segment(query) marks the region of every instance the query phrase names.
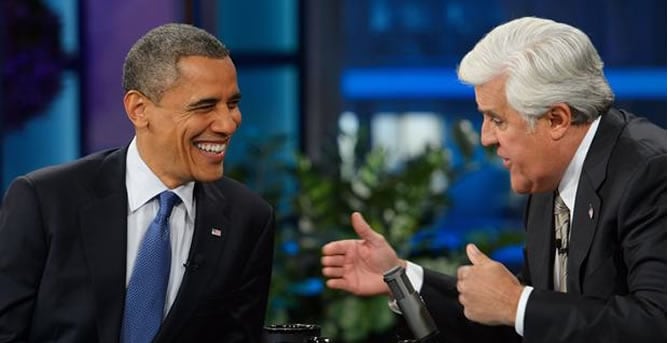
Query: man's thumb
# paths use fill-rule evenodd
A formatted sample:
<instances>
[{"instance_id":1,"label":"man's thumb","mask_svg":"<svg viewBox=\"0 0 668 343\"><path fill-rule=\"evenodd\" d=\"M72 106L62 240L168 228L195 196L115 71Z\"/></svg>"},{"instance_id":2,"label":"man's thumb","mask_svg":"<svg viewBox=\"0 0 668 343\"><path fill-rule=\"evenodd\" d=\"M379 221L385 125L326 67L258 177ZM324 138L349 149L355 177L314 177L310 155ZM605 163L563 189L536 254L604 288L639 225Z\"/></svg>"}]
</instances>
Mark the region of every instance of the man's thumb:
<instances>
[{"instance_id":1,"label":"man's thumb","mask_svg":"<svg viewBox=\"0 0 668 343\"><path fill-rule=\"evenodd\" d=\"M466 248L466 252L469 259L473 265L476 265L484 263L491 260L490 259L490 258L483 253L473 244L468 244Z\"/></svg>"},{"instance_id":2,"label":"man's thumb","mask_svg":"<svg viewBox=\"0 0 668 343\"><path fill-rule=\"evenodd\" d=\"M353 228L360 238L371 243L373 243L378 240L382 236L373 230L365 220L362 215L358 212L354 212L351 216L351 220Z\"/></svg>"}]
</instances>

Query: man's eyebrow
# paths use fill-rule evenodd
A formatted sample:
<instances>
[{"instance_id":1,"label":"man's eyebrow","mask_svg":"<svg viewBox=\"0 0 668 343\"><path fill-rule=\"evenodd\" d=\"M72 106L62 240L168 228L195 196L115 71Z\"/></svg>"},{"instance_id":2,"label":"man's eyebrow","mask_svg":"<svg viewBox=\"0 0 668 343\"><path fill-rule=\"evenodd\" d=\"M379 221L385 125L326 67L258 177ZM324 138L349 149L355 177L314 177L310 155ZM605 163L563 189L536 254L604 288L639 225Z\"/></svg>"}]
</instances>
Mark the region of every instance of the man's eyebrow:
<instances>
[{"instance_id":1,"label":"man's eyebrow","mask_svg":"<svg viewBox=\"0 0 668 343\"><path fill-rule=\"evenodd\" d=\"M495 117L499 117L499 115L495 112L493 110L489 109L478 108L478 111L483 115L485 115Z\"/></svg>"},{"instance_id":2,"label":"man's eyebrow","mask_svg":"<svg viewBox=\"0 0 668 343\"><path fill-rule=\"evenodd\" d=\"M242 97L241 93L238 92L234 94L228 99L228 103L230 101L240 101Z\"/></svg>"}]
</instances>

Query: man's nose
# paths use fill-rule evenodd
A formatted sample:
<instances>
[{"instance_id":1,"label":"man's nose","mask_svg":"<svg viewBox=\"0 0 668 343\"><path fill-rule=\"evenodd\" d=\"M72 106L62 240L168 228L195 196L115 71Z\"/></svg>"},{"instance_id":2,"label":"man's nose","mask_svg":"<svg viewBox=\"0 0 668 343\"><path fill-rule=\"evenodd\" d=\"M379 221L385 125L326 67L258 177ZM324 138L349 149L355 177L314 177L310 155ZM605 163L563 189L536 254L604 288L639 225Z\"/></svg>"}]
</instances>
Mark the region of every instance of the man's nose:
<instances>
[{"instance_id":1,"label":"man's nose","mask_svg":"<svg viewBox=\"0 0 668 343\"><path fill-rule=\"evenodd\" d=\"M481 144L486 147L491 146L497 144L497 140L496 135L494 130L487 119L484 119L481 126L481 134L480 138L481 140Z\"/></svg>"},{"instance_id":2,"label":"man's nose","mask_svg":"<svg viewBox=\"0 0 668 343\"><path fill-rule=\"evenodd\" d=\"M235 132L238 128L241 122L241 116L238 110L226 110L219 110L215 115L215 119L212 124L211 127L215 132L219 132L227 134L231 134Z\"/></svg>"}]
</instances>

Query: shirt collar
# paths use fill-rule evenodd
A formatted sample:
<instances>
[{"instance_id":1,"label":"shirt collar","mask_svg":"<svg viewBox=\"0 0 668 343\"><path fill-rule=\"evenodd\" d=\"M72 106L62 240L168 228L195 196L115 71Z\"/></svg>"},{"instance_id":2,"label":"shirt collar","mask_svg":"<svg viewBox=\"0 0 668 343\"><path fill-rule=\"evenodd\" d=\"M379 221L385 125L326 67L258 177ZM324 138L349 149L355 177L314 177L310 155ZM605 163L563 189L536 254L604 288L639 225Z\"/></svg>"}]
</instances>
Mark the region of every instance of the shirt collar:
<instances>
[{"instance_id":1,"label":"shirt collar","mask_svg":"<svg viewBox=\"0 0 668 343\"><path fill-rule=\"evenodd\" d=\"M595 135L600 122L601 116L600 116L595 120L593 121L570 162L558 187L559 194L564 202L572 213L574 206L577 189L585 158Z\"/></svg>"},{"instance_id":2,"label":"shirt collar","mask_svg":"<svg viewBox=\"0 0 668 343\"><path fill-rule=\"evenodd\" d=\"M140 157L136 143L136 137L134 137L129 146L126 157L126 184L129 208L130 212L134 212L163 191L169 190L177 194L185 206L187 214L193 220L193 198L194 182L190 182L170 190L165 186Z\"/></svg>"}]
</instances>

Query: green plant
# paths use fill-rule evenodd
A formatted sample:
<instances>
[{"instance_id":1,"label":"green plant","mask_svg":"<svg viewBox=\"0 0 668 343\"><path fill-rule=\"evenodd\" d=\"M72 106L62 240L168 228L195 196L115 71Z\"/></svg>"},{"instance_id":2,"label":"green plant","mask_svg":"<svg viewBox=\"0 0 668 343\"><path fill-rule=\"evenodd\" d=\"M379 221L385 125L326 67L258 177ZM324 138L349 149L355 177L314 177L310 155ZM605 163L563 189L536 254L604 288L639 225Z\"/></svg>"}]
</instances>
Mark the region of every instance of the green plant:
<instances>
[{"instance_id":1,"label":"green plant","mask_svg":"<svg viewBox=\"0 0 668 343\"><path fill-rule=\"evenodd\" d=\"M431 268L445 272L453 272L462 260L462 254L456 253L434 256L411 239L420 231L429 230L436 216L450 204L445 192L453 177L463 170L453 168L450 162L451 150L439 148L427 148L398 167L388 169L387 152L380 148L366 149L357 143L360 137L341 135L338 140L356 143L347 145L348 152L337 149L324 152L321 160L317 162L297 153L292 165L277 158L284 137L275 137L252 147L248 153L247 163L228 170L229 175L249 184L279 208L274 271L272 279L269 309L266 320L267 324L290 323L316 323L322 326L322 334L339 342L370 342L392 329L396 318L388 309L386 297L359 297L327 289L321 276L320 248L329 241L356 237L350 223L350 213L360 211L374 229L384 235L400 256L408 256ZM470 158L477 139L468 129L470 125L454 125L456 143L465 159Z\"/></svg>"},{"instance_id":2,"label":"green plant","mask_svg":"<svg viewBox=\"0 0 668 343\"><path fill-rule=\"evenodd\" d=\"M410 255L411 238L419 230L429 225L435 215L446 203L442 187L434 187L434 180L447 178L448 166L447 152L440 149L428 149L422 154L409 161L399 170L388 170L385 163L386 153L380 149L373 149L364 155L362 162L354 168L348 177L342 177L340 172L330 173L331 169L320 168L302 156L297 162L296 175L302 188L296 197L296 208L299 214L299 232L314 237L318 248L328 241L355 237L349 222L350 212L361 211L371 226L385 237L401 256ZM323 299L322 323L324 335L340 338L347 342L365 341L370 334L384 332L391 327L395 318L387 308L387 299L383 297L362 298L337 291L324 290ZM319 253L319 249L308 253Z\"/></svg>"}]
</instances>

